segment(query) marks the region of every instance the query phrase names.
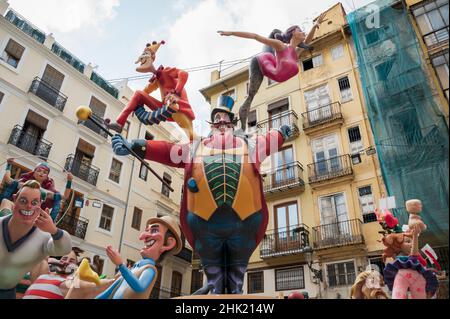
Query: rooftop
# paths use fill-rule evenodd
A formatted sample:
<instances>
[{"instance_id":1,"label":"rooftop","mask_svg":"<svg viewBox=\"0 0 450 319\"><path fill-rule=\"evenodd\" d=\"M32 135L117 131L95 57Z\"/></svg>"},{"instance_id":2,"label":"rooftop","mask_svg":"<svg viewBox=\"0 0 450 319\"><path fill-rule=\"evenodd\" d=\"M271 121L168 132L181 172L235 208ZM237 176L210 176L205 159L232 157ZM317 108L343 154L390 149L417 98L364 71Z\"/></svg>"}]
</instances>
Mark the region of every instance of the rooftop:
<instances>
[{"instance_id":1,"label":"rooftop","mask_svg":"<svg viewBox=\"0 0 450 319\"><path fill-rule=\"evenodd\" d=\"M40 44L43 45L49 37L53 35L47 35L12 9L8 9L5 19ZM63 60L79 72L83 74L87 65L57 42L54 42L50 51ZM97 73L93 71L89 79L109 94L118 100L120 90L108 82Z\"/></svg>"}]
</instances>

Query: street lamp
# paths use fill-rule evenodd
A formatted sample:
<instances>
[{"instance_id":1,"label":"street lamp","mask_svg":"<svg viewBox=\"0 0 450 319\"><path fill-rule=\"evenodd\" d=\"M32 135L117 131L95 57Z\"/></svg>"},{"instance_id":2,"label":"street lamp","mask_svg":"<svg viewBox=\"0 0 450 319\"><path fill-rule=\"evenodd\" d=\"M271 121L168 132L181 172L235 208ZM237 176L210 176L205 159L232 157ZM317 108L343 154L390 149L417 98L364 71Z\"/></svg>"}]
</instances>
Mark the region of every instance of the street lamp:
<instances>
[{"instance_id":1,"label":"street lamp","mask_svg":"<svg viewBox=\"0 0 450 319\"><path fill-rule=\"evenodd\" d=\"M313 250L310 246L306 246L303 251L304 252L306 261L310 270L313 274L313 278L317 280L318 279L319 280L319 284L323 281L322 270L320 269L318 270L312 267L313 263L313 255L314 251Z\"/></svg>"}]
</instances>

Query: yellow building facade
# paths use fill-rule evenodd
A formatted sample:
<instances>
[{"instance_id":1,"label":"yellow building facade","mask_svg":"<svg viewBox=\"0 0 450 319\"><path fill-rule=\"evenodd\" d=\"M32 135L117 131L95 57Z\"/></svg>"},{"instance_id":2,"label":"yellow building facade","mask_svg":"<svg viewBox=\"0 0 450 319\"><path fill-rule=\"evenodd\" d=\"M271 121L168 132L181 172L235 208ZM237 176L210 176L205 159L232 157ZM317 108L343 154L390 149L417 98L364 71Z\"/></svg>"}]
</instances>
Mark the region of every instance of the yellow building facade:
<instances>
[{"instance_id":1,"label":"yellow building facade","mask_svg":"<svg viewBox=\"0 0 450 319\"><path fill-rule=\"evenodd\" d=\"M138 239L139 235L145 228L147 219L156 216L171 215L178 218L183 176L180 171L157 164L152 164L152 168L173 186L173 194L133 157L118 157L112 152L110 140L103 132L89 123L78 123L75 113L78 106L89 105L97 117L116 118L132 96L132 90L124 83L115 87L103 80L90 64L85 64L70 53L50 35L46 35L9 7L8 1L0 0L0 116L2 120L0 127L0 173L4 174L7 158L15 158L13 174L17 177L22 173L31 170L46 158L51 167L50 177L54 179L58 190L63 193L67 177L64 169L73 173L73 196L68 209L64 208L58 218L58 226L68 231L72 236L73 244L85 250L84 256L92 260L98 259L104 274L112 277L115 273L115 267L106 256L105 248L108 244L119 249L123 258L130 264L141 259L139 252L143 244ZM167 259L161 264L159 277L153 295L155 299L190 294L191 272L191 249L185 248L180 255ZM130 117L125 134L128 139L145 138L163 140L171 140L171 124L145 128L135 117Z\"/></svg>"},{"instance_id":2,"label":"yellow building facade","mask_svg":"<svg viewBox=\"0 0 450 319\"><path fill-rule=\"evenodd\" d=\"M370 264L381 265L382 246L378 241L380 227L376 220L374 210L385 190L364 103L352 41L342 5L338 3L326 12L326 21L317 32L312 43L313 50L304 52L299 60L300 74L284 83L273 83L266 78L253 102L248 121L249 132L263 134L269 130L287 124L294 128L294 136L284 145L282 150L263 163L264 190L269 210L269 226L264 240L251 258L244 293L273 296L286 295L293 291L305 291L313 298L349 298L349 290L356 276ZM249 79L247 67L226 75L214 71L211 76L211 84L200 91L214 107L220 94L232 95L236 100L235 113L246 98ZM305 251L313 250L311 266ZM247 40L235 39L237 45Z\"/></svg>"}]
</instances>

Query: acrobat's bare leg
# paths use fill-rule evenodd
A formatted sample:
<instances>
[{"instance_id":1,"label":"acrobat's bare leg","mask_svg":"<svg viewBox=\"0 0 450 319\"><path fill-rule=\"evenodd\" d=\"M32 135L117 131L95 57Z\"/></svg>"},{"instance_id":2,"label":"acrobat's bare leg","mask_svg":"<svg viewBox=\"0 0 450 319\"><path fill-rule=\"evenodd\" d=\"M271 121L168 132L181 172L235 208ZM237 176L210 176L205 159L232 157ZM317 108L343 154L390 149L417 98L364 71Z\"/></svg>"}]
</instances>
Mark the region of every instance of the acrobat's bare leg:
<instances>
[{"instance_id":1,"label":"acrobat's bare leg","mask_svg":"<svg viewBox=\"0 0 450 319\"><path fill-rule=\"evenodd\" d=\"M250 79L248 96L240 108L239 113L242 129L244 131L246 130L248 114L253 100L255 96L258 92L261 85L263 81L264 77L260 68L259 63L256 57L251 60L249 72L250 72Z\"/></svg>"}]
</instances>

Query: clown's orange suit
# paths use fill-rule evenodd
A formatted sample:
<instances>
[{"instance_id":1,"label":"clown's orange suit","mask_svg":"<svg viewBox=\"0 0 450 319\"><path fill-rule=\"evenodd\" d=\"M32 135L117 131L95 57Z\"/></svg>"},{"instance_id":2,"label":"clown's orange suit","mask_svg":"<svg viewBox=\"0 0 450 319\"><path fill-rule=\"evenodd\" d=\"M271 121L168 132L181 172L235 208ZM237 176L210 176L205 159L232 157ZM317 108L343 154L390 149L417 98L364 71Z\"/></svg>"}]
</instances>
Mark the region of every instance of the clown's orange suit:
<instances>
[{"instance_id":1,"label":"clown's orange suit","mask_svg":"<svg viewBox=\"0 0 450 319\"><path fill-rule=\"evenodd\" d=\"M193 128L192 123L195 118L194 112L193 112L188 100L187 94L184 88L189 76L187 72L174 68L160 66L156 73L147 86L144 91L136 91L130 102L115 121L123 127L125 124L130 114L134 112L138 106L146 105L153 111L162 108L167 95L174 94L180 98L176 103L179 109L168 121L174 121L183 129L184 129L191 140L193 139ZM160 89L162 100L162 102L150 96L150 94L159 88Z\"/></svg>"}]
</instances>

